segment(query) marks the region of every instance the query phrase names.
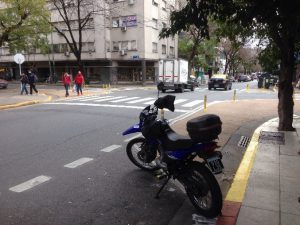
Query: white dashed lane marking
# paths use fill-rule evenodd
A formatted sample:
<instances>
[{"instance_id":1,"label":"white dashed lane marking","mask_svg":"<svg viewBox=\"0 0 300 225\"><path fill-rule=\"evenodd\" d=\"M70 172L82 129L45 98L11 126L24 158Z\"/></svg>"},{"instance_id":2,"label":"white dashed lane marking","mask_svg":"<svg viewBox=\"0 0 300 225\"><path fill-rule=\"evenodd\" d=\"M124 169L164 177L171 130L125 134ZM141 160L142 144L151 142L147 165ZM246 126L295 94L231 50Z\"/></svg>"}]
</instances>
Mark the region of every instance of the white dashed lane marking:
<instances>
[{"instance_id":1,"label":"white dashed lane marking","mask_svg":"<svg viewBox=\"0 0 300 225\"><path fill-rule=\"evenodd\" d=\"M94 96L92 97L88 97L78 101L85 102L83 101L97 100L109 98L114 97L112 96L104 96L100 97L98 96Z\"/></svg>"},{"instance_id":2,"label":"white dashed lane marking","mask_svg":"<svg viewBox=\"0 0 300 225\"><path fill-rule=\"evenodd\" d=\"M100 150L100 151L105 152L110 152L117 149L121 147L121 145L112 145L110 146L105 148Z\"/></svg>"},{"instance_id":3,"label":"white dashed lane marking","mask_svg":"<svg viewBox=\"0 0 300 225\"><path fill-rule=\"evenodd\" d=\"M15 186L11 188L9 188L10 191L17 192L19 193L30 189L34 187L50 180L52 178L48 176L41 175L25 182Z\"/></svg>"},{"instance_id":4,"label":"white dashed lane marking","mask_svg":"<svg viewBox=\"0 0 300 225\"><path fill-rule=\"evenodd\" d=\"M64 167L71 168L72 168L72 169L82 165L89 162L93 160L93 158L81 158L77 160L68 164L64 165Z\"/></svg>"},{"instance_id":5,"label":"white dashed lane marking","mask_svg":"<svg viewBox=\"0 0 300 225\"><path fill-rule=\"evenodd\" d=\"M178 104L186 101L189 99L179 99L175 100L174 104Z\"/></svg>"}]
</instances>

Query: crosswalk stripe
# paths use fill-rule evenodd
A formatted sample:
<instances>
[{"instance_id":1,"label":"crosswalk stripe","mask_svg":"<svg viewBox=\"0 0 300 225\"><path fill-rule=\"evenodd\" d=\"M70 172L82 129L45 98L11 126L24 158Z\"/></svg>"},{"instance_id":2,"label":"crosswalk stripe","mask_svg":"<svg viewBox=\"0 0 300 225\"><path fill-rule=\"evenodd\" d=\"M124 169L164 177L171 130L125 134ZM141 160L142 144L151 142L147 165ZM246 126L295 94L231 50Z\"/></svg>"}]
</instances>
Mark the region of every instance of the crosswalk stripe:
<instances>
[{"instance_id":1,"label":"crosswalk stripe","mask_svg":"<svg viewBox=\"0 0 300 225\"><path fill-rule=\"evenodd\" d=\"M93 101L95 102L102 102L111 100L118 99L126 97L127 96L121 96L117 97L112 97L98 100Z\"/></svg>"},{"instance_id":2,"label":"crosswalk stripe","mask_svg":"<svg viewBox=\"0 0 300 225\"><path fill-rule=\"evenodd\" d=\"M110 102L114 103L123 102L135 99L139 98L140 97L132 97L128 98L122 99L111 101Z\"/></svg>"},{"instance_id":3,"label":"crosswalk stripe","mask_svg":"<svg viewBox=\"0 0 300 225\"><path fill-rule=\"evenodd\" d=\"M92 97L88 97L81 100L78 100L82 102L93 100L103 99L112 97L114 96L96 96Z\"/></svg>"},{"instance_id":4,"label":"crosswalk stripe","mask_svg":"<svg viewBox=\"0 0 300 225\"><path fill-rule=\"evenodd\" d=\"M17 192L19 193L30 189L45 182L50 180L52 178L48 176L41 175L41 176L36 177L20 184L15 186L11 188L9 188L10 191Z\"/></svg>"},{"instance_id":5,"label":"crosswalk stripe","mask_svg":"<svg viewBox=\"0 0 300 225\"><path fill-rule=\"evenodd\" d=\"M203 102L203 100L195 100L191 102L184 105L181 106L183 107L192 107Z\"/></svg>"},{"instance_id":6,"label":"crosswalk stripe","mask_svg":"<svg viewBox=\"0 0 300 225\"><path fill-rule=\"evenodd\" d=\"M112 145L110 146L105 148L100 150L100 151L105 152L110 152L121 147L121 145Z\"/></svg>"},{"instance_id":7,"label":"crosswalk stripe","mask_svg":"<svg viewBox=\"0 0 300 225\"><path fill-rule=\"evenodd\" d=\"M187 101L187 99L179 99L175 100L174 104L177 104Z\"/></svg>"},{"instance_id":8,"label":"crosswalk stripe","mask_svg":"<svg viewBox=\"0 0 300 225\"><path fill-rule=\"evenodd\" d=\"M132 101L126 102L126 103L130 104L137 103L145 101L154 100L154 98L142 98L144 99L140 99Z\"/></svg>"},{"instance_id":9,"label":"crosswalk stripe","mask_svg":"<svg viewBox=\"0 0 300 225\"><path fill-rule=\"evenodd\" d=\"M151 105L155 102L155 101L156 100L151 100L153 101L149 101L142 104Z\"/></svg>"},{"instance_id":10,"label":"crosswalk stripe","mask_svg":"<svg viewBox=\"0 0 300 225\"><path fill-rule=\"evenodd\" d=\"M72 168L72 169L82 165L93 160L93 158L81 158L68 164L64 165L64 167L71 168Z\"/></svg>"}]
</instances>

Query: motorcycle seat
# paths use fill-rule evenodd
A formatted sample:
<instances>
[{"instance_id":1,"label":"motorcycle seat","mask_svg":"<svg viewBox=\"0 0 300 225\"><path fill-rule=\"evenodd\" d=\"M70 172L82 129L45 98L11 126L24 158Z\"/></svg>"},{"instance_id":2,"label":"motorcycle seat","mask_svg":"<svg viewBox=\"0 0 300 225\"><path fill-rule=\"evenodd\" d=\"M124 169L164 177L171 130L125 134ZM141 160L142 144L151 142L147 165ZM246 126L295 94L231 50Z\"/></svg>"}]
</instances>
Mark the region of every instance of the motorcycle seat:
<instances>
[{"instance_id":1,"label":"motorcycle seat","mask_svg":"<svg viewBox=\"0 0 300 225\"><path fill-rule=\"evenodd\" d=\"M167 132L166 130L166 135L163 143L164 149L170 151L174 150L185 149L191 147L196 144L194 142L190 137L180 135L175 132L172 130L168 130Z\"/></svg>"}]
</instances>

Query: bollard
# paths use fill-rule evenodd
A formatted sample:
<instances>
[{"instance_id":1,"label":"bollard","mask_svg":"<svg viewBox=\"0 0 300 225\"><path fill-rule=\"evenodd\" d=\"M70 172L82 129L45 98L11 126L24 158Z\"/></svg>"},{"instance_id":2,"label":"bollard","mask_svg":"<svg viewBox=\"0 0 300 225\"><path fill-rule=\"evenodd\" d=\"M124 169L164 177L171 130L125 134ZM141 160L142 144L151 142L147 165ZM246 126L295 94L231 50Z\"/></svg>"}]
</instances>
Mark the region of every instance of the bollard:
<instances>
[{"instance_id":1,"label":"bollard","mask_svg":"<svg viewBox=\"0 0 300 225\"><path fill-rule=\"evenodd\" d=\"M233 101L236 101L236 90L235 88L233 95Z\"/></svg>"},{"instance_id":2,"label":"bollard","mask_svg":"<svg viewBox=\"0 0 300 225\"><path fill-rule=\"evenodd\" d=\"M248 93L249 90L249 84L247 84L246 89Z\"/></svg>"},{"instance_id":3,"label":"bollard","mask_svg":"<svg viewBox=\"0 0 300 225\"><path fill-rule=\"evenodd\" d=\"M206 111L207 107L207 95L204 95L204 111Z\"/></svg>"},{"instance_id":4,"label":"bollard","mask_svg":"<svg viewBox=\"0 0 300 225\"><path fill-rule=\"evenodd\" d=\"M164 118L164 109L162 109L160 111L162 121Z\"/></svg>"}]
</instances>

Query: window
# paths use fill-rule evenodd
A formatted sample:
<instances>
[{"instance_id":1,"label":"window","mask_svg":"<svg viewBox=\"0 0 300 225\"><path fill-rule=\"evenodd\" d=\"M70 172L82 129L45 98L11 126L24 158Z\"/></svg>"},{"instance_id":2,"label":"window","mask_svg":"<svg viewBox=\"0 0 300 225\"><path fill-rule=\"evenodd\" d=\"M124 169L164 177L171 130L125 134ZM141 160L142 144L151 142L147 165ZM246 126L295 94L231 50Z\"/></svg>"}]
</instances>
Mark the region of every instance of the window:
<instances>
[{"instance_id":1,"label":"window","mask_svg":"<svg viewBox=\"0 0 300 225\"><path fill-rule=\"evenodd\" d=\"M118 18L112 18L112 27L115 28L120 27L120 19Z\"/></svg>"},{"instance_id":2,"label":"window","mask_svg":"<svg viewBox=\"0 0 300 225\"><path fill-rule=\"evenodd\" d=\"M155 6L158 6L158 0L152 0L152 4Z\"/></svg>"},{"instance_id":3,"label":"window","mask_svg":"<svg viewBox=\"0 0 300 225\"><path fill-rule=\"evenodd\" d=\"M175 47L170 46L170 55L173 56L175 55L174 48Z\"/></svg>"},{"instance_id":4,"label":"window","mask_svg":"<svg viewBox=\"0 0 300 225\"><path fill-rule=\"evenodd\" d=\"M157 29L158 25L158 20L154 18L152 20L152 27L156 29Z\"/></svg>"},{"instance_id":5,"label":"window","mask_svg":"<svg viewBox=\"0 0 300 225\"><path fill-rule=\"evenodd\" d=\"M165 28L166 28L167 24L166 26L166 23L162 22L162 27Z\"/></svg>"},{"instance_id":6,"label":"window","mask_svg":"<svg viewBox=\"0 0 300 225\"><path fill-rule=\"evenodd\" d=\"M166 54L166 45L162 45L162 54Z\"/></svg>"},{"instance_id":7,"label":"window","mask_svg":"<svg viewBox=\"0 0 300 225\"><path fill-rule=\"evenodd\" d=\"M162 3L162 9L165 10L166 10L166 1L163 0Z\"/></svg>"},{"instance_id":8,"label":"window","mask_svg":"<svg viewBox=\"0 0 300 225\"><path fill-rule=\"evenodd\" d=\"M128 50L128 41L122 41L121 44L121 50Z\"/></svg>"},{"instance_id":9,"label":"window","mask_svg":"<svg viewBox=\"0 0 300 225\"><path fill-rule=\"evenodd\" d=\"M136 40L132 40L131 42L130 40L131 45L130 50L137 50L137 41Z\"/></svg>"},{"instance_id":10,"label":"window","mask_svg":"<svg viewBox=\"0 0 300 225\"><path fill-rule=\"evenodd\" d=\"M92 42L85 42L87 43L82 43L82 52L94 52L95 50L94 43Z\"/></svg>"},{"instance_id":11,"label":"window","mask_svg":"<svg viewBox=\"0 0 300 225\"><path fill-rule=\"evenodd\" d=\"M113 51L119 51L119 42L117 42L113 41L112 43L113 47Z\"/></svg>"},{"instance_id":12,"label":"window","mask_svg":"<svg viewBox=\"0 0 300 225\"><path fill-rule=\"evenodd\" d=\"M152 42L152 51L153 53L157 53L157 43L156 42Z\"/></svg>"}]
</instances>

